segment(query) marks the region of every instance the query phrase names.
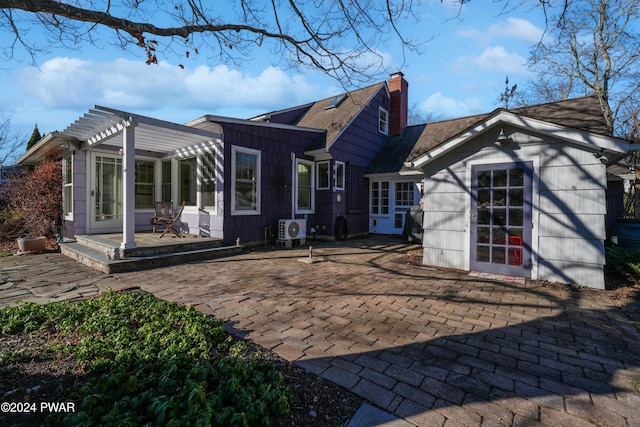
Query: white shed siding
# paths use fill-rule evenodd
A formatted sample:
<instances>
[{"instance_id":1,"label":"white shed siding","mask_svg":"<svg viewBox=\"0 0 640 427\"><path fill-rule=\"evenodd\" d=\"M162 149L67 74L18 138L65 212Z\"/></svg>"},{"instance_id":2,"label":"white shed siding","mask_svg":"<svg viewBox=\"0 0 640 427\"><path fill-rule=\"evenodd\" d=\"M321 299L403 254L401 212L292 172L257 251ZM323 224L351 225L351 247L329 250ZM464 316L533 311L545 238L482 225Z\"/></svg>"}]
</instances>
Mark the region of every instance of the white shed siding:
<instances>
[{"instance_id":1,"label":"white shed siding","mask_svg":"<svg viewBox=\"0 0 640 427\"><path fill-rule=\"evenodd\" d=\"M606 168L590 151L565 143L544 142L543 136L527 134L505 127L505 133L511 134L514 144L507 148L498 147L492 142L493 132L487 132L424 166L426 181L424 201L425 210L424 227L424 263L451 268L468 269L470 253L469 230L471 200L469 171L474 164L535 160L534 165L532 234L533 279L572 283L600 288L604 288L604 251L606 199Z\"/></svg>"},{"instance_id":2,"label":"white shed siding","mask_svg":"<svg viewBox=\"0 0 640 427\"><path fill-rule=\"evenodd\" d=\"M585 286L589 286L594 288L601 289L605 289L604 276L604 266L600 264L577 263L568 261L552 260L548 262L541 262L538 268L538 274L541 280L556 281L566 283L573 283ZM562 279L565 277L571 279Z\"/></svg>"},{"instance_id":3,"label":"white shed siding","mask_svg":"<svg viewBox=\"0 0 640 427\"><path fill-rule=\"evenodd\" d=\"M449 268L462 269L460 266L465 264L465 259L466 257L465 252L442 249L430 247L425 247L423 259L423 264ZM456 238L454 237L452 232L452 238Z\"/></svg>"},{"instance_id":4,"label":"white shed siding","mask_svg":"<svg viewBox=\"0 0 640 427\"><path fill-rule=\"evenodd\" d=\"M591 215L575 215L562 213L560 214L548 214L540 215L539 221L538 232L539 236L553 236L561 238L572 238L581 239L585 236L595 239L605 239L604 229L599 226L599 220Z\"/></svg>"}]
</instances>

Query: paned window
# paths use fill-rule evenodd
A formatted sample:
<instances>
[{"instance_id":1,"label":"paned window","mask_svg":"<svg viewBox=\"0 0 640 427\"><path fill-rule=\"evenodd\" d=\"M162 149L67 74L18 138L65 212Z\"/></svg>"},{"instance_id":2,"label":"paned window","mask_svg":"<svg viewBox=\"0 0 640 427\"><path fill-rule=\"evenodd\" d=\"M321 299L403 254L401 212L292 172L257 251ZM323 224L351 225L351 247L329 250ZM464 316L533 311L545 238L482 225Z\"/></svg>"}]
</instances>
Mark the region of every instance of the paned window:
<instances>
[{"instance_id":1,"label":"paned window","mask_svg":"<svg viewBox=\"0 0 640 427\"><path fill-rule=\"evenodd\" d=\"M215 206L216 202L216 192L215 153L206 152L201 156L202 162L202 194L201 207L206 208L211 208Z\"/></svg>"},{"instance_id":2,"label":"paned window","mask_svg":"<svg viewBox=\"0 0 640 427\"><path fill-rule=\"evenodd\" d=\"M344 190L345 188L345 163L343 162L336 161L335 164L335 189L338 190Z\"/></svg>"},{"instance_id":3,"label":"paned window","mask_svg":"<svg viewBox=\"0 0 640 427\"><path fill-rule=\"evenodd\" d=\"M232 190L233 194L232 201L232 214L240 215L247 214L260 214L260 151L246 148L232 147Z\"/></svg>"},{"instance_id":4,"label":"paned window","mask_svg":"<svg viewBox=\"0 0 640 427\"><path fill-rule=\"evenodd\" d=\"M414 183L410 182L399 182L395 184L396 190L395 194L396 200L396 206L401 207L411 207L414 203Z\"/></svg>"},{"instance_id":5,"label":"paned window","mask_svg":"<svg viewBox=\"0 0 640 427\"><path fill-rule=\"evenodd\" d=\"M183 201L186 202L186 206L197 206L197 157L191 157L184 159L178 159L178 199L177 204L181 205Z\"/></svg>"},{"instance_id":6,"label":"paned window","mask_svg":"<svg viewBox=\"0 0 640 427\"><path fill-rule=\"evenodd\" d=\"M135 208L154 208L155 198L155 161L139 160L135 160Z\"/></svg>"},{"instance_id":7,"label":"paned window","mask_svg":"<svg viewBox=\"0 0 640 427\"><path fill-rule=\"evenodd\" d=\"M388 132L388 111L380 107L379 110L379 131L387 136Z\"/></svg>"},{"instance_id":8,"label":"paned window","mask_svg":"<svg viewBox=\"0 0 640 427\"><path fill-rule=\"evenodd\" d=\"M317 162L317 181L316 179L318 189L330 189L330 180L329 161Z\"/></svg>"},{"instance_id":9,"label":"paned window","mask_svg":"<svg viewBox=\"0 0 640 427\"><path fill-rule=\"evenodd\" d=\"M371 213L374 214L385 214L385 215L389 213L389 181L374 181L371 185Z\"/></svg>"},{"instance_id":10,"label":"paned window","mask_svg":"<svg viewBox=\"0 0 640 427\"><path fill-rule=\"evenodd\" d=\"M298 159L296 162L297 171L296 188L296 208L298 213L312 213L314 208L314 194L313 190L314 186L313 175L313 162L310 162Z\"/></svg>"},{"instance_id":11,"label":"paned window","mask_svg":"<svg viewBox=\"0 0 640 427\"><path fill-rule=\"evenodd\" d=\"M73 161L73 157L67 157L63 159L62 167L63 189L63 214L67 216L71 215L73 211L73 167L72 165Z\"/></svg>"},{"instance_id":12,"label":"paned window","mask_svg":"<svg viewBox=\"0 0 640 427\"><path fill-rule=\"evenodd\" d=\"M171 164L171 160L162 161L161 170L161 192L162 196L161 201L172 201L172 187Z\"/></svg>"}]
</instances>

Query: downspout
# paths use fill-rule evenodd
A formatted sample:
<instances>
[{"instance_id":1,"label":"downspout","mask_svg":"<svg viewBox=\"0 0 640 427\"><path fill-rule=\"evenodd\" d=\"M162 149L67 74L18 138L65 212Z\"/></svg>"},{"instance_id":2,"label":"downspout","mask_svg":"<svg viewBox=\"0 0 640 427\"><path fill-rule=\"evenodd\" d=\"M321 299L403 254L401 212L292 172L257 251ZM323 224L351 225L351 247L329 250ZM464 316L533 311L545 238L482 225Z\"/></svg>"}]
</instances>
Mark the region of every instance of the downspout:
<instances>
[{"instance_id":1,"label":"downspout","mask_svg":"<svg viewBox=\"0 0 640 427\"><path fill-rule=\"evenodd\" d=\"M296 175L295 164L296 156L294 152L291 152L292 170L291 192L291 219L295 219L295 179Z\"/></svg>"}]
</instances>

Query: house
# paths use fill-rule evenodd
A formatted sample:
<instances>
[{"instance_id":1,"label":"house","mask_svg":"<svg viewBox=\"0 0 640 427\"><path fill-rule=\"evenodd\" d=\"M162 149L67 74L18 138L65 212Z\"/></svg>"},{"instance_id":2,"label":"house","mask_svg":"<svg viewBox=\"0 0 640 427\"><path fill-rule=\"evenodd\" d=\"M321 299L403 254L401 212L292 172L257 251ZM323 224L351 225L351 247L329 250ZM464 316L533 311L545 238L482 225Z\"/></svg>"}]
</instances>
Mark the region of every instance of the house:
<instances>
[{"instance_id":1,"label":"house","mask_svg":"<svg viewBox=\"0 0 640 427\"><path fill-rule=\"evenodd\" d=\"M194 235L206 231L207 235L221 239L227 244L262 241L269 236L276 236L280 219L305 219L308 231L315 231L317 238L333 238L337 230L336 225L347 225L349 235L368 233L368 188L364 173L387 140L388 136L400 133L407 120L407 81L397 72L390 79L364 88L304 105L270 113L247 120L207 115L184 124L173 123L97 105L62 131L47 134L18 161L22 165L37 164L48 158L62 159L63 168L64 235L68 237L122 232L121 250L136 248L135 231L150 230L155 201L172 201L175 209L185 202L182 218L184 228ZM338 238L347 231L341 226Z\"/></svg>"},{"instance_id":2,"label":"house","mask_svg":"<svg viewBox=\"0 0 640 427\"><path fill-rule=\"evenodd\" d=\"M278 236L283 219L299 219L307 232L326 239L369 233L400 234L407 210L418 204L424 209L423 228L424 264L604 288L604 243L613 219L614 196L620 196L620 181L609 181L606 168L636 146L609 135L598 100L592 96L510 110L498 109L490 113L407 127L408 84L402 73L394 73L388 81L296 107L275 111L246 120L206 115L182 125L104 107L96 107L62 131L48 134L18 160L21 165L37 164L48 158L63 159L64 235L69 237L114 232L122 233L121 249L136 248L135 231L150 230L155 201L172 201L175 209L184 202L183 225L191 234L205 234L222 240L226 244L261 241Z\"/></svg>"},{"instance_id":3,"label":"house","mask_svg":"<svg viewBox=\"0 0 640 427\"><path fill-rule=\"evenodd\" d=\"M619 183L608 179L606 166L635 148L627 141L609 136L600 105L595 95L511 110L499 109L491 113L408 127L400 138L404 152L409 151L403 166L397 169L397 174L418 171L424 174L423 203L424 212L423 257L424 264L438 266L604 288L605 240L612 222L608 217L607 204L618 191Z\"/></svg>"}]
</instances>

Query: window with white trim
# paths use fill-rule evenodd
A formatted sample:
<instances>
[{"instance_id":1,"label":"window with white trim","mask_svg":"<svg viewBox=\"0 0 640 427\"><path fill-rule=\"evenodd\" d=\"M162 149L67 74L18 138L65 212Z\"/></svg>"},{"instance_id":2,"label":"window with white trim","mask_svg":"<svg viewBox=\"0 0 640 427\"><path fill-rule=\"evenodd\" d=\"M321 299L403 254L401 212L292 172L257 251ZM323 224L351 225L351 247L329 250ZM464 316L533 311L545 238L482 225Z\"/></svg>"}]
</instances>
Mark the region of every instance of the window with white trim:
<instances>
[{"instance_id":1,"label":"window with white trim","mask_svg":"<svg viewBox=\"0 0 640 427\"><path fill-rule=\"evenodd\" d=\"M379 132L380 132L386 135L388 134L388 111L381 107L379 107Z\"/></svg>"},{"instance_id":2,"label":"window with white trim","mask_svg":"<svg viewBox=\"0 0 640 427\"><path fill-rule=\"evenodd\" d=\"M73 157L66 157L62 159L62 169L63 191L62 195L63 197L63 214L66 218L72 216L73 210Z\"/></svg>"},{"instance_id":3,"label":"window with white trim","mask_svg":"<svg viewBox=\"0 0 640 427\"><path fill-rule=\"evenodd\" d=\"M164 202L172 201L173 198L172 193L172 187L171 160L163 160L161 163L161 201L166 201Z\"/></svg>"},{"instance_id":4,"label":"window with white trim","mask_svg":"<svg viewBox=\"0 0 640 427\"><path fill-rule=\"evenodd\" d=\"M215 169L216 165L215 160L215 152L205 152L200 156L201 162L201 200L200 204L203 209L214 208L216 204L216 173Z\"/></svg>"},{"instance_id":5,"label":"window with white trim","mask_svg":"<svg viewBox=\"0 0 640 427\"><path fill-rule=\"evenodd\" d=\"M176 204L181 205L184 201L186 206L197 206L197 156L179 159L178 160L178 199Z\"/></svg>"},{"instance_id":6,"label":"window with white trim","mask_svg":"<svg viewBox=\"0 0 640 427\"><path fill-rule=\"evenodd\" d=\"M330 162L328 161L324 161L316 163L316 170L317 176L316 180L317 184L317 189L322 190L326 190L330 188L330 166L329 168Z\"/></svg>"},{"instance_id":7,"label":"window with white trim","mask_svg":"<svg viewBox=\"0 0 640 427\"><path fill-rule=\"evenodd\" d=\"M344 190L345 188L345 164L344 162L336 161L335 164L335 189L338 190Z\"/></svg>"},{"instance_id":8,"label":"window with white trim","mask_svg":"<svg viewBox=\"0 0 640 427\"><path fill-rule=\"evenodd\" d=\"M143 160L135 160L135 208L154 208L155 204L155 161Z\"/></svg>"},{"instance_id":9,"label":"window with white trim","mask_svg":"<svg viewBox=\"0 0 640 427\"><path fill-rule=\"evenodd\" d=\"M379 214L383 215L387 215L389 212L389 181L373 181L371 184L371 213L375 215Z\"/></svg>"},{"instance_id":10,"label":"window with white trim","mask_svg":"<svg viewBox=\"0 0 640 427\"><path fill-rule=\"evenodd\" d=\"M261 160L261 151L242 147L233 146L232 149L232 214L237 215L245 215L260 214L260 180L261 172L260 168Z\"/></svg>"},{"instance_id":11,"label":"window with white trim","mask_svg":"<svg viewBox=\"0 0 640 427\"><path fill-rule=\"evenodd\" d=\"M296 159L296 213L313 213L314 209L314 179L313 162L300 159Z\"/></svg>"}]
</instances>

